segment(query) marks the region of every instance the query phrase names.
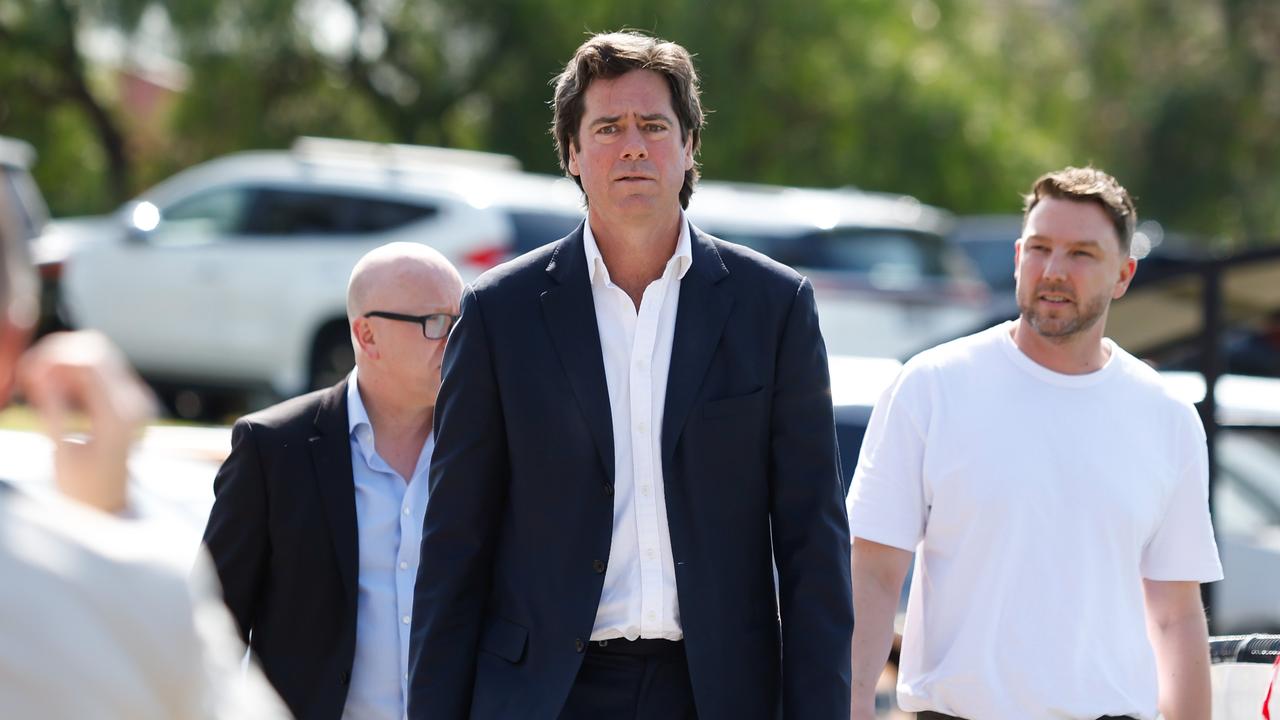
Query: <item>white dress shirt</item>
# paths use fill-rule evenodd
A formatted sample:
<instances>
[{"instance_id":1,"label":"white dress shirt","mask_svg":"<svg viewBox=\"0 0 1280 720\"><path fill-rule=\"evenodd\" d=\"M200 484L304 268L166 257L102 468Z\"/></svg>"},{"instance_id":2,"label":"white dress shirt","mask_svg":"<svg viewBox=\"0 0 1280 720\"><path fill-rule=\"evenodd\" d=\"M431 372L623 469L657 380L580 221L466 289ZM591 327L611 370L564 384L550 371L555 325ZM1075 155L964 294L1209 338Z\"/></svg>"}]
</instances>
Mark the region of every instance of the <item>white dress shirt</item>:
<instances>
[{"instance_id":1,"label":"white dress shirt","mask_svg":"<svg viewBox=\"0 0 1280 720\"><path fill-rule=\"evenodd\" d=\"M692 262L689 227L682 212L677 246L661 277L647 285L638 310L628 294L612 282L588 221L584 227L584 244L611 408L615 466L613 531L609 559L591 640L646 638L680 640L682 635L665 499L660 444L667 383L681 281Z\"/></svg>"},{"instance_id":2,"label":"white dress shirt","mask_svg":"<svg viewBox=\"0 0 1280 720\"><path fill-rule=\"evenodd\" d=\"M372 426L358 389L356 370L352 371L348 383L347 398L358 539L358 585L354 660L343 718L354 720L402 720L406 716L409 635L413 597L424 516L428 500L428 472L434 444L434 432L424 444L411 478L406 481L377 454Z\"/></svg>"}]
</instances>

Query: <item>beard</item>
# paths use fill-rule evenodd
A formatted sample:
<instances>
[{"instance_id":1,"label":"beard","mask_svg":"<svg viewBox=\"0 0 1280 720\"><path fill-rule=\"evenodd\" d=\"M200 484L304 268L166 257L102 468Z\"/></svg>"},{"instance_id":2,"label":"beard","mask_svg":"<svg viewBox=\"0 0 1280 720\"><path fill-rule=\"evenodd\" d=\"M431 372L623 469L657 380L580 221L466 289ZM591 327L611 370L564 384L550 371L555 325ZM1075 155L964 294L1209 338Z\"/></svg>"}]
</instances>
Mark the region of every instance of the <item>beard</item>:
<instances>
[{"instance_id":1,"label":"beard","mask_svg":"<svg viewBox=\"0 0 1280 720\"><path fill-rule=\"evenodd\" d=\"M1018 297L1018 304L1021 316L1040 336L1055 342L1064 342L1089 329L1099 322L1108 309L1110 300L1109 296L1101 295L1085 299L1083 303L1074 294L1059 286L1045 286L1036 289L1029 299ZM1061 294L1072 301L1057 310L1042 313L1038 303L1038 297L1046 295Z\"/></svg>"}]
</instances>

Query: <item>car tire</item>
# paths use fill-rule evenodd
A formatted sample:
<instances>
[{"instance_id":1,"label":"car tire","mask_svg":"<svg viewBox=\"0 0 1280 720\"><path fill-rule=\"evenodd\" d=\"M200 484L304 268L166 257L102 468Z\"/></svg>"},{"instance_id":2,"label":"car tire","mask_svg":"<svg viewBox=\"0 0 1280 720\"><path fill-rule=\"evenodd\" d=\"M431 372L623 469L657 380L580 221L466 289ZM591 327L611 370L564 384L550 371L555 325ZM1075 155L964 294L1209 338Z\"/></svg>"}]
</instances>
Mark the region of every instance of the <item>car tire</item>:
<instances>
[{"instance_id":1,"label":"car tire","mask_svg":"<svg viewBox=\"0 0 1280 720\"><path fill-rule=\"evenodd\" d=\"M354 353L351 343L348 325L345 320L336 320L324 325L317 334L313 347L310 366L309 389L314 390L330 387L348 375L354 366Z\"/></svg>"}]
</instances>

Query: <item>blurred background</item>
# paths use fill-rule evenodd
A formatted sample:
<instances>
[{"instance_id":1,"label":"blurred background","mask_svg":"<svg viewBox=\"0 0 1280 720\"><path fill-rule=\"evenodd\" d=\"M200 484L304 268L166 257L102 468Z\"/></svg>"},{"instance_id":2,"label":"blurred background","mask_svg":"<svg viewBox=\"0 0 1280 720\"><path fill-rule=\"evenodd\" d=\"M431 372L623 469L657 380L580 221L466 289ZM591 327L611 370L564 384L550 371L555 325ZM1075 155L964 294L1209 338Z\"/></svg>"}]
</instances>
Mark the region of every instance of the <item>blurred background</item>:
<instances>
[{"instance_id":1,"label":"blurred background","mask_svg":"<svg viewBox=\"0 0 1280 720\"><path fill-rule=\"evenodd\" d=\"M437 245L468 277L569 232L583 217L579 191L559 173L549 129L551 80L588 32L630 27L658 34L695 51L708 117L690 218L709 232L756 248L812 277L829 350L843 465L851 473L871 405L904 359L921 349L1016 315L1012 273L1022 193L1046 170L1091 163L1116 175L1138 200L1141 263L1131 294L1114 306L1108 335L1161 370L1170 388L1201 406L1214 457L1212 500L1228 578L1210 592L1214 632L1280 632L1280 4L1273 0L864 0L701 2L655 0L640 8L580 0L0 0L0 192L25 223L44 283L42 330L87 326L107 332L155 387L170 417L144 443L135 473L156 504L178 507L194 544L212 498L208 485L227 444L225 424L238 414L337 380L352 363L342 303L349 268L366 250L396 239ZM30 479L44 474L32 419L19 407L0 414L1 475Z\"/></svg>"},{"instance_id":2,"label":"blurred background","mask_svg":"<svg viewBox=\"0 0 1280 720\"><path fill-rule=\"evenodd\" d=\"M1280 6L1271 0L813 0L806 3L653 1L640 10L611 3L562 0L3 0L0 4L0 133L25 139L41 151L35 172L55 216L105 212L180 169L236 150L287 147L299 135L317 135L478 149L514 155L529 170L554 173L557 164L549 139L548 82L588 32L630 26L680 42L696 53L710 117L701 161L707 178L808 186L854 186L909 195L962 214L1009 212L1031 180L1049 167L1093 162L1123 179L1147 217L1233 248L1280 236L1280 132Z\"/></svg>"}]
</instances>

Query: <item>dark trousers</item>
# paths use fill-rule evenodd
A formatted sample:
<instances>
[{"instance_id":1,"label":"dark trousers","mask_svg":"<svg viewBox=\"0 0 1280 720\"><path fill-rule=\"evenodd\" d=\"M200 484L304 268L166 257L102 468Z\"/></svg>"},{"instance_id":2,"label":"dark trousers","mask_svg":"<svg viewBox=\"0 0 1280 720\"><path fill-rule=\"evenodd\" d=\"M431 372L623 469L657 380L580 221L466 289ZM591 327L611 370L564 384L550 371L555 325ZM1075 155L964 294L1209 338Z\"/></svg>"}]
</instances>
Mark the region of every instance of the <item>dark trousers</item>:
<instances>
[{"instance_id":1,"label":"dark trousers","mask_svg":"<svg viewBox=\"0 0 1280 720\"><path fill-rule=\"evenodd\" d=\"M963 717L957 717L954 715L944 715L939 712L934 712L930 709L923 712L916 712L915 717L919 720L964 720ZM1133 720L1133 717L1126 715L1104 715L1097 720Z\"/></svg>"},{"instance_id":2,"label":"dark trousers","mask_svg":"<svg viewBox=\"0 0 1280 720\"><path fill-rule=\"evenodd\" d=\"M590 642L582 664L559 720L696 720L696 713L683 642L656 640Z\"/></svg>"}]
</instances>

